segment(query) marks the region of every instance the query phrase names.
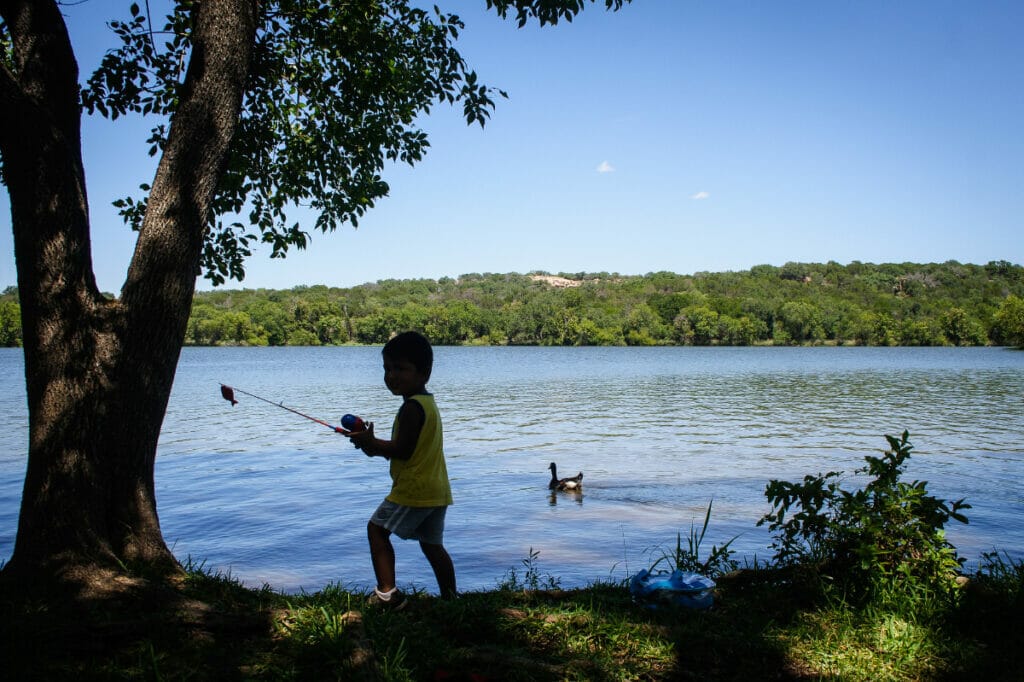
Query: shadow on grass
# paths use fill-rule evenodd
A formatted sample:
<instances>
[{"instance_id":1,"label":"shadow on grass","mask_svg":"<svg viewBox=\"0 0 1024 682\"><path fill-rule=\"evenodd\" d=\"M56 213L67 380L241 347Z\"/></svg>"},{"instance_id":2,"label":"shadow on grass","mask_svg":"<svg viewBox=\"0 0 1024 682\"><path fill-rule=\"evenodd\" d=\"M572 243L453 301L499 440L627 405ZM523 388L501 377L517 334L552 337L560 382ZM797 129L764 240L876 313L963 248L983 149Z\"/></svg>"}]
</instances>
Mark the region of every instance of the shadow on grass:
<instances>
[{"instance_id":1,"label":"shadow on grass","mask_svg":"<svg viewBox=\"0 0 1024 682\"><path fill-rule=\"evenodd\" d=\"M1024 630L1020 627L1024 618L1024 572L1014 577L993 581L982 576L974 578L968 585L958 606L951 614L944 628L950 642L950 671L942 676L941 680L991 680L1013 682L1024 680Z\"/></svg>"},{"instance_id":2,"label":"shadow on grass","mask_svg":"<svg viewBox=\"0 0 1024 682\"><path fill-rule=\"evenodd\" d=\"M160 582L127 579L122 587L87 596L63 592L60 588L17 584L0 580L0 652L5 680L174 679L239 679L252 663L251 656L267 650L272 639L272 611L266 607L277 597L264 591L255 591L221 579L191 576L185 579Z\"/></svg>"},{"instance_id":3,"label":"shadow on grass","mask_svg":"<svg viewBox=\"0 0 1024 682\"><path fill-rule=\"evenodd\" d=\"M872 679L831 674L808 663L789 649L794 624L813 610L815 596L766 571L743 571L721 578L714 608L706 612L681 609L650 610L633 604L623 586L599 584L580 590L500 590L469 593L449 603L424 594L411 595L407 609L393 613L367 608L363 597L333 585L315 594L292 596L245 588L228 579L192 574L181 583L149 585L107 598L65 601L47 594L31 596L1 585L3 678L12 680L93 679L146 680L278 680L282 679L449 680L753 680ZM1019 632L1021 598L988 588L967 592L958 609L938 628L948 642L931 673L888 677L892 679L972 680L976 679L1021 680L1024 639Z\"/></svg>"},{"instance_id":4,"label":"shadow on grass","mask_svg":"<svg viewBox=\"0 0 1024 682\"><path fill-rule=\"evenodd\" d=\"M776 644L757 635L766 617L747 611L739 624L727 604L712 611L651 611L632 604L624 587L598 585L580 590L477 592L448 603L426 595L411 595L408 608L394 614L365 608L363 597L332 588L310 595L292 597L248 589L219 578L191 577L180 586L151 586L109 599L66 601L3 591L2 650L6 679L159 679L166 680L283 679L542 680L681 679L752 679L795 679Z\"/></svg>"},{"instance_id":5,"label":"shadow on grass","mask_svg":"<svg viewBox=\"0 0 1024 682\"><path fill-rule=\"evenodd\" d=\"M726 603L707 612L680 608L651 610L633 604L625 587L601 584L578 590L498 591L464 594L456 603L415 596L406 610L394 614L366 613L365 632L377 649L377 662L386 664L399 656L413 679L514 680L687 680L799 680L805 676L791 665L777 639L763 636L766 626L780 617L769 608L758 612L738 603L733 609Z\"/></svg>"}]
</instances>

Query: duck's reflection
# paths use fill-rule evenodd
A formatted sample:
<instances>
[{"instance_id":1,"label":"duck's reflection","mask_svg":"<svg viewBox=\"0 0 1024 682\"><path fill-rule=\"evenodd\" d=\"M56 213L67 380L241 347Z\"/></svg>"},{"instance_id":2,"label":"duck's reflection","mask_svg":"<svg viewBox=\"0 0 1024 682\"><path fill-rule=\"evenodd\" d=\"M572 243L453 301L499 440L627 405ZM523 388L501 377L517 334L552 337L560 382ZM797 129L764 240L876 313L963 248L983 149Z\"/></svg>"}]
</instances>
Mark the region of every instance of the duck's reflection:
<instances>
[{"instance_id":1,"label":"duck's reflection","mask_svg":"<svg viewBox=\"0 0 1024 682\"><path fill-rule=\"evenodd\" d=\"M577 504L582 505L584 495L583 494L582 490L570 491L565 491L551 490L549 498L549 503L552 507L557 505L560 497L575 501Z\"/></svg>"}]
</instances>

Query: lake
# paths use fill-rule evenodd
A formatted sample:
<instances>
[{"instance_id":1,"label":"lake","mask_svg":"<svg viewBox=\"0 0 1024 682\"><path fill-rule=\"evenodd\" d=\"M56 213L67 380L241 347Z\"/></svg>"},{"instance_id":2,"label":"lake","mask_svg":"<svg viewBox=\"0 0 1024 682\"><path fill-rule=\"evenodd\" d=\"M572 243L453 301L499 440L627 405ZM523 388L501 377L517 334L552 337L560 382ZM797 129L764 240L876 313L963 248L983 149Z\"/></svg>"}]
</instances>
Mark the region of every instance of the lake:
<instances>
[{"instance_id":1,"label":"lake","mask_svg":"<svg viewBox=\"0 0 1024 682\"><path fill-rule=\"evenodd\" d=\"M763 492L770 478L790 480L834 470L846 472L844 487L860 487L863 458L886 449L885 435L909 430L914 448L904 479L928 481L929 492L944 499L968 499L970 525L948 525L948 537L974 568L982 552L998 549L1017 559L1024 557L1024 353L1000 348L628 348L438 347L431 383L444 420L446 449L455 503L449 512L445 537L463 590L491 589L535 551L537 571L570 587L623 578L650 564L702 523L709 504L714 505L702 553L730 539L740 561L768 558L769 534L755 522L770 509ZM361 589L373 584L364 530L367 518L388 489L387 461L367 458L329 429L243 394L234 408L220 397L219 383L228 384L335 424L348 412L376 422L383 435L400 403L383 385L379 348L184 348L163 429L155 468L158 505L164 536L177 556L257 586L265 583L285 592L314 591L331 582ZM0 348L0 560L12 554L27 448L27 426L21 350ZM436 584L415 542L396 542L398 583L436 593ZM583 495L549 494L549 462L558 463L560 477L584 471Z\"/></svg>"}]
</instances>

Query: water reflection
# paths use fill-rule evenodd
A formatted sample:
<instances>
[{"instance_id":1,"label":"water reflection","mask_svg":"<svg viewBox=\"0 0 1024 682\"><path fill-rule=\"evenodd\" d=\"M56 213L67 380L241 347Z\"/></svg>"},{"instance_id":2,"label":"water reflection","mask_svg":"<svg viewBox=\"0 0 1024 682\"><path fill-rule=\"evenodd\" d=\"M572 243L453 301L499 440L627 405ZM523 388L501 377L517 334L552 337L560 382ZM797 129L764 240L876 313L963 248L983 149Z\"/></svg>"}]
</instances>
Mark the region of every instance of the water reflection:
<instances>
[{"instance_id":1,"label":"water reflection","mask_svg":"<svg viewBox=\"0 0 1024 682\"><path fill-rule=\"evenodd\" d=\"M555 506L559 503L560 499L563 501L572 501L582 506L584 496L582 490L567 490L563 491L555 490L550 490L549 501L550 506Z\"/></svg>"}]
</instances>

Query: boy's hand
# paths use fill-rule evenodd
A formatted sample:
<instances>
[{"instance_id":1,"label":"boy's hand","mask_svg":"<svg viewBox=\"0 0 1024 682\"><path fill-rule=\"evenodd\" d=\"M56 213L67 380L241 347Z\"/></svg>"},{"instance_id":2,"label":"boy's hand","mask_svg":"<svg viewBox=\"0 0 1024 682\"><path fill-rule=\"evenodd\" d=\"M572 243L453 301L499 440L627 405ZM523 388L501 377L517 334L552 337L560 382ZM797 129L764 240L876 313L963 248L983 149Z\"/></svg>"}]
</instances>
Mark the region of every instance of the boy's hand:
<instances>
[{"instance_id":1,"label":"boy's hand","mask_svg":"<svg viewBox=\"0 0 1024 682\"><path fill-rule=\"evenodd\" d=\"M375 439L374 432L374 426L372 422L367 422L365 430L352 432L346 434L354 445L357 448L364 451L367 456L373 456L368 448L371 447Z\"/></svg>"}]
</instances>

